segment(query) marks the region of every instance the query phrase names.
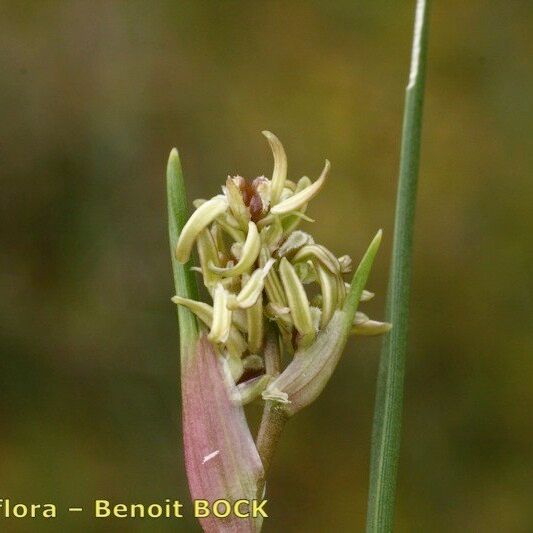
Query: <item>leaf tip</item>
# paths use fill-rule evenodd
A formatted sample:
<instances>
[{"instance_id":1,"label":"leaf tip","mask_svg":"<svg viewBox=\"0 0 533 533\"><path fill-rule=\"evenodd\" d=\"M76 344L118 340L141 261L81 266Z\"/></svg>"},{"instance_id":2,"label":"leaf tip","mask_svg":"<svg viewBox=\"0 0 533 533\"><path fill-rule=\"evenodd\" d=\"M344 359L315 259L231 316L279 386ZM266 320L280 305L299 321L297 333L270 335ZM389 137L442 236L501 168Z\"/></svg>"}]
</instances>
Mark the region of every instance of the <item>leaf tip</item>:
<instances>
[{"instance_id":1,"label":"leaf tip","mask_svg":"<svg viewBox=\"0 0 533 533\"><path fill-rule=\"evenodd\" d=\"M382 238L383 234L383 230L381 229L379 229L373 239L370 246L377 251L381 243Z\"/></svg>"},{"instance_id":2,"label":"leaf tip","mask_svg":"<svg viewBox=\"0 0 533 533\"><path fill-rule=\"evenodd\" d=\"M179 153L176 147L173 147L170 152L169 157L169 162L174 160L177 159L179 160Z\"/></svg>"},{"instance_id":3,"label":"leaf tip","mask_svg":"<svg viewBox=\"0 0 533 533\"><path fill-rule=\"evenodd\" d=\"M175 147L170 150L167 166L167 182L170 184L175 184L176 180L181 174L181 163L178 150Z\"/></svg>"}]
</instances>

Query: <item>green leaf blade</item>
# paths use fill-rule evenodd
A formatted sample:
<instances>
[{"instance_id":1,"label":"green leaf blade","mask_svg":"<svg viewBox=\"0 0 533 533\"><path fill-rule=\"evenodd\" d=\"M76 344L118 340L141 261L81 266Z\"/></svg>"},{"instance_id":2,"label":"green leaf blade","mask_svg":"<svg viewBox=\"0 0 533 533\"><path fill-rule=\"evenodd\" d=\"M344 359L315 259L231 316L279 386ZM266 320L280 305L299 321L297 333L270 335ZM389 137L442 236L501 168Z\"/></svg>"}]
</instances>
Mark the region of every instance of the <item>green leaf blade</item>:
<instances>
[{"instance_id":1,"label":"green leaf blade","mask_svg":"<svg viewBox=\"0 0 533 533\"><path fill-rule=\"evenodd\" d=\"M176 294L181 297L198 300L198 289L194 271L191 270L192 261L182 264L176 259L175 252L180 233L189 217L185 184L179 156L177 149L173 148L170 153L167 166L167 191L169 236L172 265ZM182 306L178 306L178 314L180 337L181 356L183 362L196 340L198 335L198 327L196 319L190 311Z\"/></svg>"},{"instance_id":2,"label":"green leaf blade","mask_svg":"<svg viewBox=\"0 0 533 533\"><path fill-rule=\"evenodd\" d=\"M377 383L371 455L369 497L366 529L368 533L389 532L393 529L396 483L401 434L405 364L409 310L414 222L420 153L420 148L429 20L429 0L417 0L410 74L406 91L401 150L399 180L397 197L391 268L387 304L386 320L393 324L392 330L384 337Z\"/></svg>"}]
</instances>

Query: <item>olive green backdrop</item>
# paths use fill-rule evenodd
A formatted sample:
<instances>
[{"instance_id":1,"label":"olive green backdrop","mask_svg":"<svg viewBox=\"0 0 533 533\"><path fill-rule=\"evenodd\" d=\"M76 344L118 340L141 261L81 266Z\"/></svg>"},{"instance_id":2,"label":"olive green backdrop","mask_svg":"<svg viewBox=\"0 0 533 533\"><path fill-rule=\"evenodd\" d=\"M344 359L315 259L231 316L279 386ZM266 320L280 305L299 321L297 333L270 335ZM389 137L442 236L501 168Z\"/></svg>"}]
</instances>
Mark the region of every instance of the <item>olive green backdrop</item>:
<instances>
[{"instance_id":1,"label":"olive green backdrop","mask_svg":"<svg viewBox=\"0 0 533 533\"><path fill-rule=\"evenodd\" d=\"M178 342L167 241L164 171L169 148L179 147L191 197L213 196L228 173L251 177L272 172L271 154L259 131L271 129L285 142L291 177L318 176L325 156L332 161L331 179L308 213L318 221L309 229L333 251L359 259L374 232L382 226L386 235L369 286L378 296L364 308L374 317L382 318L390 251L404 90L407 76L414 2L356 1L42 1L3 1L0 7L0 122L1 224L0 498L88 507L98 497L123 502L148 502L170 497L188 500L179 427ZM401 532L524 532L533 530L531 452L533 441L531 290L532 192L531 71L533 11L529 1L435 0L433 8L416 236L410 341L396 531ZM290 423L278 453L268 488L270 500L265 532L361 532L366 511L370 434L380 339L351 340L334 378L319 401ZM1 522L6 531L199 531L195 521L93 522L85 514L67 516L56 522Z\"/></svg>"}]
</instances>

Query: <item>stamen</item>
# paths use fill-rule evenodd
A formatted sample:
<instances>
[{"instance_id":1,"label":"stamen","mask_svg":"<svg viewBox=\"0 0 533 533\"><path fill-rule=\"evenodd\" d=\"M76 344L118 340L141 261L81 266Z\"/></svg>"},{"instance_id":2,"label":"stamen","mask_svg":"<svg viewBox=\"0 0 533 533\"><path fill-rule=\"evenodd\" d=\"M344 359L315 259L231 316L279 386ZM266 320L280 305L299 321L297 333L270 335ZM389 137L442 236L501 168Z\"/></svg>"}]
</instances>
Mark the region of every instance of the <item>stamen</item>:
<instances>
[{"instance_id":1,"label":"stamen","mask_svg":"<svg viewBox=\"0 0 533 533\"><path fill-rule=\"evenodd\" d=\"M362 293L362 295L360 299L361 302L365 302L370 300L375 297L375 293L372 292L367 290L363 290Z\"/></svg>"},{"instance_id":2,"label":"stamen","mask_svg":"<svg viewBox=\"0 0 533 533\"><path fill-rule=\"evenodd\" d=\"M376 294L367 290L363 290L361 295L360 302L365 302L371 300L375 295ZM350 288L350 284L348 283L344 283L345 289L347 292Z\"/></svg>"},{"instance_id":3,"label":"stamen","mask_svg":"<svg viewBox=\"0 0 533 533\"><path fill-rule=\"evenodd\" d=\"M340 257L339 256L338 260L340 267L341 273L349 273L352 269L352 261L351 257L347 255L344 255Z\"/></svg>"},{"instance_id":4,"label":"stamen","mask_svg":"<svg viewBox=\"0 0 533 533\"><path fill-rule=\"evenodd\" d=\"M357 312L354 320L354 324L351 330L352 334L367 336L371 336L378 335L388 332L392 328L392 324L384 322L380 322L372 320L365 314L361 312Z\"/></svg>"}]
</instances>

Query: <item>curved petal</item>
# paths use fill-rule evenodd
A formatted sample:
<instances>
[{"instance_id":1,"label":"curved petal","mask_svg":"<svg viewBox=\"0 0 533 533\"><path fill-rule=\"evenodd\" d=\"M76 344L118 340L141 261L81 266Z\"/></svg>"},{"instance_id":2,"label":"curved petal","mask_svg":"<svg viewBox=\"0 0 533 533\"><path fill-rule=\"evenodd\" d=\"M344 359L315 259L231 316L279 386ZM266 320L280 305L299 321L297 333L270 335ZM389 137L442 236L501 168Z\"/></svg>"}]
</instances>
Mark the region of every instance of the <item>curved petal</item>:
<instances>
[{"instance_id":1,"label":"curved petal","mask_svg":"<svg viewBox=\"0 0 533 533\"><path fill-rule=\"evenodd\" d=\"M228 293L221 283L218 283L214 291L213 302L213 318L208 338L212 342L221 343L225 343L228 339L232 323L232 313L228 306Z\"/></svg>"},{"instance_id":2,"label":"curved petal","mask_svg":"<svg viewBox=\"0 0 533 533\"><path fill-rule=\"evenodd\" d=\"M263 290L265 279L275 261L274 259L270 259L263 268L256 269L246 282L230 307L246 309L254 305Z\"/></svg>"},{"instance_id":3,"label":"curved petal","mask_svg":"<svg viewBox=\"0 0 533 533\"><path fill-rule=\"evenodd\" d=\"M191 311L207 326L211 329L213 322L213 307L205 303L190 299L177 296L171 298L173 303L186 307ZM247 348L246 343L242 335L235 325L232 323L226 343L225 343L230 354L240 357Z\"/></svg>"},{"instance_id":4,"label":"curved petal","mask_svg":"<svg viewBox=\"0 0 533 533\"><path fill-rule=\"evenodd\" d=\"M340 273L340 265L336 257L324 246L315 244L309 244L304 246L297 252L293 258L293 262L296 262L311 259L317 260L333 274L336 274Z\"/></svg>"},{"instance_id":5,"label":"curved petal","mask_svg":"<svg viewBox=\"0 0 533 533\"><path fill-rule=\"evenodd\" d=\"M270 212L275 215L287 213L295 211L310 201L320 190L325 182L330 169L330 162L326 160L324 168L319 178L308 187L297 193L296 193L287 199L272 207Z\"/></svg>"},{"instance_id":6,"label":"curved petal","mask_svg":"<svg viewBox=\"0 0 533 533\"><path fill-rule=\"evenodd\" d=\"M183 228L178 240L175 252L175 256L178 261L184 263L188 261L190 256L191 251L198 234L220 215L226 211L228 205L225 198L219 196L207 201L195 210Z\"/></svg>"},{"instance_id":7,"label":"curved petal","mask_svg":"<svg viewBox=\"0 0 533 533\"><path fill-rule=\"evenodd\" d=\"M287 159L285 151L282 144L274 134L266 130L262 132L267 139L271 147L274 159L274 166L271 184L271 192L270 201L271 205L275 205L279 200L284 187L287 175Z\"/></svg>"},{"instance_id":8,"label":"curved petal","mask_svg":"<svg viewBox=\"0 0 533 533\"><path fill-rule=\"evenodd\" d=\"M280 263L279 271L293 320L296 328L302 336L303 345L311 342L315 336L315 332L308 299L304 288L294 268L284 256Z\"/></svg>"},{"instance_id":9,"label":"curved petal","mask_svg":"<svg viewBox=\"0 0 533 533\"><path fill-rule=\"evenodd\" d=\"M242 255L236 265L228 268L224 268L218 267L214 264L210 264L210 267L213 272L223 277L230 277L239 275L251 268L257 259L261 246L261 242L257 228L254 222L250 221L248 228L248 234L245 242L242 248Z\"/></svg>"}]
</instances>

